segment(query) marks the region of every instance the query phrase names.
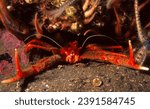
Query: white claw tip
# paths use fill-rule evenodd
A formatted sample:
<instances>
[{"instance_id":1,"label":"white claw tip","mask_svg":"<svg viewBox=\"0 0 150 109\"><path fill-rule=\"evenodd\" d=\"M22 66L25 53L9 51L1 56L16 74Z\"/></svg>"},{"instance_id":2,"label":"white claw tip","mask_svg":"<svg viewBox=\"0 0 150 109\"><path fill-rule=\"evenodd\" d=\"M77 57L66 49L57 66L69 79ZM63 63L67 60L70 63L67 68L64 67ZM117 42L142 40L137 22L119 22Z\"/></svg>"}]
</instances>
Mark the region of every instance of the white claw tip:
<instances>
[{"instance_id":1,"label":"white claw tip","mask_svg":"<svg viewBox=\"0 0 150 109\"><path fill-rule=\"evenodd\" d=\"M149 69L150 68L146 67L141 66L140 69L142 70L149 71Z\"/></svg>"}]
</instances>

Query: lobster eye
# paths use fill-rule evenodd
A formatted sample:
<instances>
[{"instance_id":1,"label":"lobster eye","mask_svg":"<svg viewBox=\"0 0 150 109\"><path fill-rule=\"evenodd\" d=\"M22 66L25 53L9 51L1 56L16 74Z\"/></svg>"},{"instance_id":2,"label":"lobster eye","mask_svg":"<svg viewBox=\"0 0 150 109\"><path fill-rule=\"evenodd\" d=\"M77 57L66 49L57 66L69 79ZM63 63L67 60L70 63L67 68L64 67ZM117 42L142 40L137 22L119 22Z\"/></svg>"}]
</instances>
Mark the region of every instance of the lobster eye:
<instances>
[{"instance_id":1,"label":"lobster eye","mask_svg":"<svg viewBox=\"0 0 150 109\"><path fill-rule=\"evenodd\" d=\"M68 53L69 52L65 51L65 54L68 55Z\"/></svg>"}]
</instances>

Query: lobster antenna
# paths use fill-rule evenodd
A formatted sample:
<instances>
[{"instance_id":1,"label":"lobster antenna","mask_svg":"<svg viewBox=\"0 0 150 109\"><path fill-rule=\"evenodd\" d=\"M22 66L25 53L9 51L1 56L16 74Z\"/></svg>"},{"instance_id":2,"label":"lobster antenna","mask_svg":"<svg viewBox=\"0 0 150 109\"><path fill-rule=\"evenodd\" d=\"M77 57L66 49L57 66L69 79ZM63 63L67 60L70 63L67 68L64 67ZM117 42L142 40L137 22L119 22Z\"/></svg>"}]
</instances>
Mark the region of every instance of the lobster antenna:
<instances>
[{"instance_id":1,"label":"lobster antenna","mask_svg":"<svg viewBox=\"0 0 150 109\"><path fill-rule=\"evenodd\" d=\"M81 47L83 47L88 40L94 37L105 37L110 39L115 42L115 43L119 45L119 43L115 40L110 37L109 37L105 35L101 35L97 34L98 35L92 35L86 38Z\"/></svg>"},{"instance_id":2,"label":"lobster antenna","mask_svg":"<svg viewBox=\"0 0 150 109\"><path fill-rule=\"evenodd\" d=\"M36 35L41 35L43 37L48 39L53 42L58 46L61 48L63 48L60 44L53 39L45 35L40 34L38 33L39 34L34 34L27 37L24 41L25 42L30 38L35 36Z\"/></svg>"},{"instance_id":3,"label":"lobster antenna","mask_svg":"<svg viewBox=\"0 0 150 109\"><path fill-rule=\"evenodd\" d=\"M136 25L138 36L139 39L141 43L144 43L145 41L144 35L142 31L142 26L141 25L139 12L138 7L138 0L134 0L134 5L135 17Z\"/></svg>"}]
</instances>

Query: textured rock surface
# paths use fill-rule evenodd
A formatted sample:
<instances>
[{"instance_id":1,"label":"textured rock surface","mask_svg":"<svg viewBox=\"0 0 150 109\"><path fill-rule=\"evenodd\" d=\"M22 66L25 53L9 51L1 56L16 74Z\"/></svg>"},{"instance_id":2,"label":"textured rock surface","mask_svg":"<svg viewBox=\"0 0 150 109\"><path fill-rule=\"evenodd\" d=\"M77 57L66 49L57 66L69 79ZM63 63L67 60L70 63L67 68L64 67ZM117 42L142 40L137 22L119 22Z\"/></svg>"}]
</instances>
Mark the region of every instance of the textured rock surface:
<instances>
[{"instance_id":1,"label":"textured rock surface","mask_svg":"<svg viewBox=\"0 0 150 109\"><path fill-rule=\"evenodd\" d=\"M96 62L91 62L87 64L79 63L72 65L64 65L60 68L54 68L36 76L25 79L15 83L7 84L0 84L0 91L57 91L85 91L135 91L150 91L150 76L148 72L147 73L143 73L138 71L133 70L122 67L114 66L116 65L98 63ZM102 82L101 86L95 87L93 84L93 79L96 79L94 78L99 78L100 82ZM8 75L10 76L4 77L7 78L13 75Z\"/></svg>"}]
</instances>

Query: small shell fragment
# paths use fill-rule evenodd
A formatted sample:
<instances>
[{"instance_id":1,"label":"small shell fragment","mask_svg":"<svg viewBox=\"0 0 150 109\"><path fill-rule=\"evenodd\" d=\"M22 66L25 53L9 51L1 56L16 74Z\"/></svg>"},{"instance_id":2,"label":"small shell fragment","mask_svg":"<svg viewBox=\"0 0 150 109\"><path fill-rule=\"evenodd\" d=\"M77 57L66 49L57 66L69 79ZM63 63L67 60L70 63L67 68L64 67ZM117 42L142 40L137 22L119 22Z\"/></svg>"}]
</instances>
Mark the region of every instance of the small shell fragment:
<instances>
[{"instance_id":1,"label":"small shell fragment","mask_svg":"<svg viewBox=\"0 0 150 109\"><path fill-rule=\"evenodd\" d=\"M64 68L63 67L63 65L58 65L58 69Z\"/></svg>"},{"instance_id":2,"label":"small shell fragment","mask_svg":"<svg viewBox=\"0 0 150 109\"><path fill-rule=\"evenodd\" d=\"M102 85L102 81L98 78L94 78L96 79L93 79L92 83L94 87L100 87Z\"/></svg>"}]
</instances>

